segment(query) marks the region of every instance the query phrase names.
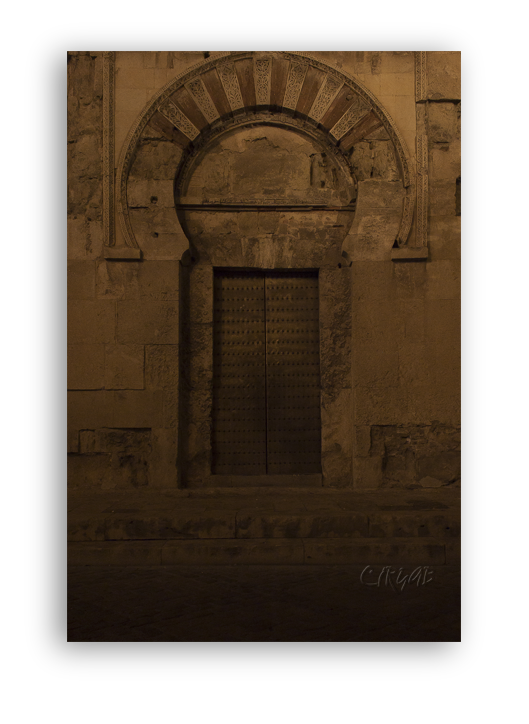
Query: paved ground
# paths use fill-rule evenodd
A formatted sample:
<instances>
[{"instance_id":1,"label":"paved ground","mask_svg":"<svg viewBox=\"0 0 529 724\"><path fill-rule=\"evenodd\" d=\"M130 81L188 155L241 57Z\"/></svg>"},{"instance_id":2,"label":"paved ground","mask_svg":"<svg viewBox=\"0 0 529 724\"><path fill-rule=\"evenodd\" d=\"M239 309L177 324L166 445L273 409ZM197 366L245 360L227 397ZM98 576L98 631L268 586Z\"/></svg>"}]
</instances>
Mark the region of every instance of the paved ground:
<instances>
[{"instance_id":1,"label":"paved ground","mask_svg":"<svg viewBox=\"0 0 529 724\"><path fill-rule=\"evenodd\" d=\"M68 641L142 641L146 642L201 641L233 642L274 641L460 641L460 569L452 565L422 569L417 580L396 586L396 574L382 573L382 566L375 567L360 580L364 566L339 565L325 566L245 566L70 566L68 570ZM412 573L413 567L404 567L403 575Z\"/></svg>"}]
</instances>

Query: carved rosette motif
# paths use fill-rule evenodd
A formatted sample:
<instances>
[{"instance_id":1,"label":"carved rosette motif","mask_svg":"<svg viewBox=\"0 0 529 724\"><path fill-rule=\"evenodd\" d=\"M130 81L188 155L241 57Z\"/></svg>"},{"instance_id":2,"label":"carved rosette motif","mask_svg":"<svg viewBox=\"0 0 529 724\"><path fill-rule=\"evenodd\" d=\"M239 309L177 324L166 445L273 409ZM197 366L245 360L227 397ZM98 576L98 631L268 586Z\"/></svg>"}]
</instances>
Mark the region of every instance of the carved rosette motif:
<instances>
[{"instance_id":1,"label":"carved rosette motif","mask_svg":"<svg viewBox=\"0 0 529 724\"><path fill-rule=\"evenodd\" d=\"M320 121L343 85L343 81L328 74L318 93L310 111L309 112L309 116L315 120Z\"/></svg>"},{"instance_id":2,"label":"carved rosette motif","mask_svg":"<svg viewBox=\"0 0 529 724\"><path fill-rule=\"evenodd\" d=\"M186 87L194 99L208 122L210 123L219 118L218 112L201 78L189 82Z\"/></svg>"},{"instance_id":3,"label":"carved rosette motif","mask_svg":"<svg viewBox=\"0 0 529 724\"><path fill-rule=\"evenodd\" d=\"M103 52L103 59L103 223L104 245L113 246L115 242L114 227L114 52Z\"/></svg>"},{"instance_id":4,"label":"carved rosette motif","mask_svg":"<svg viewBox=\"0 0 529 724\"><path fill-rule=\"evenodd\" d=\"M217 71L220 78L229 103L232 110L236 110L244 107L244 104L238 80L234 66L232 63L223 63L217 67Z\"/></svg>"},{"instance_id":5,"label":"carved rosette motif","mask_svg":"<svg viewBox=\"0 0 529 724\"><path fill-rule=\"evenodd\" d=\"M295 111L308 67L307 65L303 63L291 62L287 82L283 103L282 106Z\"/></svg>"},{"instance_id":6,"label":"carved rosette motif","mask_svg":"<svg viewBox=\"0 0 529 724\"><path fill-rule=\"evenodd\" d=\"M428 140L426 135L418 135L417 138L417 246L427 246L428 199Z\"/></svg>"},{"instance_id":7,"label":"carved rosette motif","mask_svg":"<svg viewBox=\"0 0 529 724\"><path fill-rule=\"evenodd\" d=\"M415 51L415 80L416 102L418 102L426 100L427 94L426 60L426 51Z\"/></svg>"},{"instance_id":8,"label":"carved rosette motif","mask_svg":"<svg viewBox=\"0 0 529 724\"><path fill-rule=\"evenodd\" d=\"M175 126L191 140L194 140L199 134L198 130L190 120L179 110L175 104L169 101L164 105L159 107L159 111Z\"/></svg>"},{"instance_id":9,"label":"carved rosette motif","mask_svg":"<svg viewBox=\"0 0 529 724\"><path fill-rule=\"evenodd\" d=\"M256 93L256 101L257 105L268 105L270 102L271 80L271 59L259 59L255 61L254 68L254 78Z\"/></svg>"}]
</instances>

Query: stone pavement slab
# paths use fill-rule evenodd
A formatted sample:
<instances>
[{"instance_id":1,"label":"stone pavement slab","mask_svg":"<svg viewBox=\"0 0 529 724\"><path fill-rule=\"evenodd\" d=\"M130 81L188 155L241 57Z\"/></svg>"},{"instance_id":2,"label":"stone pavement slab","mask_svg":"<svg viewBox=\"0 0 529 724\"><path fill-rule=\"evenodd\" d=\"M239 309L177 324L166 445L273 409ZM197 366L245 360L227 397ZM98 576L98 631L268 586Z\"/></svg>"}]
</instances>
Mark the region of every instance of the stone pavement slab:
<instances>
[{"instance_id":1,"label":"stone pavement slab","mask_svg":"<svg viewBox=\"0 0 529 724\"><path fill-rule=\"evenodd\" d=\"M436 642L460 640L460 569L456 566L426 566L411 578L412 568L404 565L400 585L396 584L395 566L385 573L382 566L374 566L366 573L364 565L198 566L70 566L68 572L68 642L114 642L121 641L164 642L313 641L368 642L385 641Z\"/></svg>"}]
</instances>

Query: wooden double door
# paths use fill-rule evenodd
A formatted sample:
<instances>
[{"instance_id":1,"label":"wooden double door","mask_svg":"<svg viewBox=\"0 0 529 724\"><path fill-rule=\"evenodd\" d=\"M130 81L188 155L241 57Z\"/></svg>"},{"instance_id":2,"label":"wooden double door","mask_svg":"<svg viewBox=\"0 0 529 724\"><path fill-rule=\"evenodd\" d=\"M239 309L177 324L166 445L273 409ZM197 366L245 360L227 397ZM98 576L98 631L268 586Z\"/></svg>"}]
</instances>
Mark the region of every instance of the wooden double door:
<instances>
[{"instance_id":1,"label":"wooden double door","mask_svg":"<svg viewBox=\"0 0 529 724\"><path fill-rule=\"evenodd\" d=\"M321 472L321 440L318 272L295 271L284 272L272 271L247 272L216 270L214 278L214 368L212 446L212 473L220 475L259 475L312 474Z\"/></svg>"}]
</instances>

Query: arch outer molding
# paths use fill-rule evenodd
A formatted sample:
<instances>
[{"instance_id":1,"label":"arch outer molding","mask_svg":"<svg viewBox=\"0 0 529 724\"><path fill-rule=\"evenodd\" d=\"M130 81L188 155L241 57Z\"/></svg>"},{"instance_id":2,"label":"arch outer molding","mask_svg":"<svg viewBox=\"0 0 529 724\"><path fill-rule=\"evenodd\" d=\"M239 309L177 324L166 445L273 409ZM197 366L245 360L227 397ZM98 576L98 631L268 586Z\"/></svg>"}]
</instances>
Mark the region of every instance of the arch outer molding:
<instances>
[{"instance_id":1,"label":"arch outer molding","mask_svg":"<svg viewBox=\"0 0 529 724\"><path fill-rule=\"evenodd\" d=\"M147 104L130 129L121 151L116 176L117 213L126 246L138 248L129 216L127 197L127 181L141 136L150 123L183 150L181 166L188 166L197 153L217 135L246 118L247 122L263 123L263 113L267 114L269 123L291 117L326 135L338 155L346 156L352 147L375 130L384 129L393 145L405 194L401 220L396 242L399 247L405 246L410 232L415 204L414 186L411 176L409 154L404 140L390 115L371 92L358 80L304 52L234 52L218 53L194 65L166 84Z\"/></svg>"}]
</instances>

